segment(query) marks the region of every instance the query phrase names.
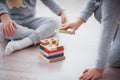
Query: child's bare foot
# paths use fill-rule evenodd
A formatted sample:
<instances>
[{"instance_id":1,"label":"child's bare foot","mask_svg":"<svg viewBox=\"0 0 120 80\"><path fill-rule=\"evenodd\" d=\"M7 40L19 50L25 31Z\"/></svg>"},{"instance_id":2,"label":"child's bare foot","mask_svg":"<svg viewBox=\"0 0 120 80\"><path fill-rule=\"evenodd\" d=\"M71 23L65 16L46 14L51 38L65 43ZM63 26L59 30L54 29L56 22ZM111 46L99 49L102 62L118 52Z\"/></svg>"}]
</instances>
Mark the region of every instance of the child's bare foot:
<instances>
[{"instance_id":1,"label":"child's bare foot","mask_svg":"<svg viewBox=\"0 0 120 80\"><path fill-rule=\"evenodd\" d=\"M78 79L81 80L94 80L98 79L102 77L104 69L103 71L103 69L99 69L95 68L93 69L86 69L83 73L83 75Z\"/></svg>"}]
</instances>

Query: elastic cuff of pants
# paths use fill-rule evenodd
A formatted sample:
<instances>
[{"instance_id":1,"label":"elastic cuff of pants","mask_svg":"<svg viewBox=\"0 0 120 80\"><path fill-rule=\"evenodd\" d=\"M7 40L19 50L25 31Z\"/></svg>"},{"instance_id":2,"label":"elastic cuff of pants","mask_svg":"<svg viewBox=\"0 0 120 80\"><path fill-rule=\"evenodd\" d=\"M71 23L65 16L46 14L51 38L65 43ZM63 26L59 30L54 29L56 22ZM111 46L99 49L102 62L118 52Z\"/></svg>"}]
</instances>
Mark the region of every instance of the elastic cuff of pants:
<instances>
[{"instance_id":1,"label":"elastic cuff of pants","mask_svg":"<svg viewBox=\"0 0 120 80\"><path fill-rule=\"evenodd\" d=\"M38 33L35 32L33 33L30 35L29 34L29 39L30 37L33 42L35 46L39 41L40 40L39 37Z\"/></svg>"}]
</instances>

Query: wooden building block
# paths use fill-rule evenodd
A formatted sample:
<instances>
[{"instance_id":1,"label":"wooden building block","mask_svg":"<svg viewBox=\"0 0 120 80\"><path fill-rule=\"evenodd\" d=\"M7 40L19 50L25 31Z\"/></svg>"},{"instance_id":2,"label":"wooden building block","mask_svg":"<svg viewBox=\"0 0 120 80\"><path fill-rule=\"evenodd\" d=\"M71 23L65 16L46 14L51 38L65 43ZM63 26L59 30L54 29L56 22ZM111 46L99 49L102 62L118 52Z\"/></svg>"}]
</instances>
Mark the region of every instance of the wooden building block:
<instances>
[{"instance_id":1,"label":"wooden building block","mask_svg":"<svg viewBox=\"0 0 120 80\"><path fill-rule=\"evenodd\" d=\"M60 61L65 59L65 56L63 56L55 58L49 59L45 58L42 54L39 55L45 60L50 63Z\"/></svg>"},{"instance_id":2,"label":"wooden building block","mask_svg":"<svg viewBox=\"0 0 120 80\"><path fill-rule=\"evenodd\" d=\"M61 47L56 50L51 51L44 47L45 46L40 46L40 50L41 49L45 52L49 54L56 53L54 52L64 51L64 49L65 48Z\"/></svg>"},{"instance_id":3,"label":"wooden building block","mask_svg":"<svg viewBox=\"0 0 120 80\"><path fill-rule=\"evenodd\" d=\"M50 59L59 57L64 56L64 53L61 53L49 56L45 55L44 52L40 52L40 54L44 56L45 58Z\"/></svg>"},{"instance_id":4,"label":"wooden building block","mask_svg":"<svg viewBox=\"0 0 120 80\"><path fill-rule=\"evenodd\" d=\"M40 52L44 53L46 56L51 56L56 55L62 53L64 53L64 51L59 51L51 53L47 53L41 49L40 48Z\"/></svg>"},{"instance_id":5,"label":"wooden building block","mask_svg":"<svg viewBox=\"0 0 120 80\"><path fill-rule=\"evenodd\" d=\"M57 30L57 32L66 34L70 34L70 32L66 30Z\"/></svg>"}]
</instances>

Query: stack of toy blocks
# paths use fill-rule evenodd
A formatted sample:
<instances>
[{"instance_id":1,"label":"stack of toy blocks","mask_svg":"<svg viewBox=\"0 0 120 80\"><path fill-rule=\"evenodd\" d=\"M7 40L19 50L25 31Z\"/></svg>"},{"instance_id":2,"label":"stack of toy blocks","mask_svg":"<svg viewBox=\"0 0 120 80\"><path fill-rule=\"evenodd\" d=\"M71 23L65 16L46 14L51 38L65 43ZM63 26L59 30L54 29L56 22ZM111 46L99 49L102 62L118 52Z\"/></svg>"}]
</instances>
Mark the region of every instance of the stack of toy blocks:
<instances>
[{"instance_id":1,"label":"stack of toy blocks","mask_svg":"<svg viewBox=\"0 0 120 80\"><path fill-rule=\"evenodd\" d=\"M40 56L46 60L46 61L50 62L54 62L58 61L63 60L65 59L64 52L64 47L63 46L59 44L59 40L56 38L48 38L50 39L45 39L40 41Z\"/></svg>"}]
</instances>

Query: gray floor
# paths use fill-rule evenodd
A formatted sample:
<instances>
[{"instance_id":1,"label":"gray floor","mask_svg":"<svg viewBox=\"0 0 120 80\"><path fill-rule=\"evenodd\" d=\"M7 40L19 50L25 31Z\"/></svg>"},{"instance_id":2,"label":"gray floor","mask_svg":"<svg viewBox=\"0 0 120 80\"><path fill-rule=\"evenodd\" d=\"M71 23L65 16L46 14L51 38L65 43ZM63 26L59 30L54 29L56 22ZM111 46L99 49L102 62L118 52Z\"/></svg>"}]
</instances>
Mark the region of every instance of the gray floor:
<instances>
[{"instance_id":1,"label":"gray floor","mask_svg":"<svg viewBox=\"0 0 120 80\"><path fill-rule=\"evenodd\" d=\"M13 55L5 57L0 56L0 80L78 80L79 76L81 75L83 70L87 68L93 68L95 65L96 60L97 56L97 46L99 38L99 29L100 31L99 23L94 20L93 15L88 21L86 24L82 25L76 33L75 35L70 35L60 34L60 42L63 46L64 45L65 50L64 52L66 57L67 58L63 61L52 63L48 63L43 60L39 55L39 45L38 45L34 47L30 47L20 51L15 52ZM79 16L79 11L81 8L84 2L84 0L57 0L67 9L67 13L69 13L70 20L74 20L75 16L76 18L78 14ZM53 13L42 4L38 2L37 11L37 16L52 16L56 17Z\"/></svg>"}]
</instances>

